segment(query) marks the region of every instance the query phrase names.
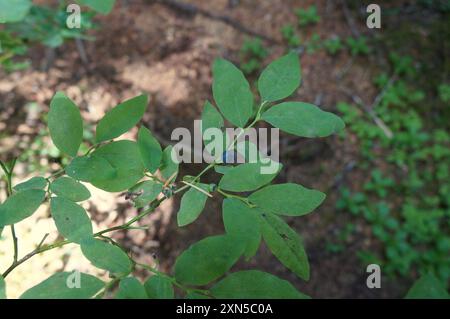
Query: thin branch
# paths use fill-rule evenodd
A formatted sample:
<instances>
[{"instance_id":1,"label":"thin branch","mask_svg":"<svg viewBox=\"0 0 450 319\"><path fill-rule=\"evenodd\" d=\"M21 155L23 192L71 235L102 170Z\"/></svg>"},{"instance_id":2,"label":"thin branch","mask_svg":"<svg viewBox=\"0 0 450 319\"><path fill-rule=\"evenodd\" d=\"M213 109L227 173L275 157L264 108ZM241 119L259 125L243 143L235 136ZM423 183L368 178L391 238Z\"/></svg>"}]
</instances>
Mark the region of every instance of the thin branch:
<instances>
[{"instance_id":1,"label":"thin branch","mask_svg":"<svg viewBox=\"0 0 450 319\"><path fill-rule=\"evenodd\" d=\"M213 196L209 193L197 186L188 182L184 181L182 181L182 183L188 185L193 188L206 195L207 196L212 198Z\"/></svg>"},{"instance_id":2,"label":"thin branch","mask_svg":"<svg viewBox=\"0 0 450 319\"><path fill-rule=\"evenodd\" d=\"M354 103L360 106L372 119L378 127L382 130L386 137L390 139L393 137L393 133L380 117L378 117L373 110L374 109L369 108L359 96L354 94L349 90L343 87L340 87L341 91L346 94L352 99Z\"/></svg>"},{"instance_id":3,"label":"thin branch","mask_svg":"<svg viewBox=\"0 0 450 319\"><path fill-rule=\"evenodd\" d=\"M11 233L13 241L13 250L14 252L13 263L17 263L18 257L18 238L17 238L14 225L11 225Z\"/></svg>"},{"instance_id":4,"label":"thin branch","mask_svg":"<svg viewBox=\"0 0 450 319\"><path fill-rule=\"evenodd\" d=\"M347 5L347 0L341 0L341 3L344 15L347 22L354 37L360 37L361 34L356 26L355 22Z\"/></svg>"},{"instance_id":5,"label":"thin branch","mask_svg":"<svg viewBox=\"0 0 450 319\"><path fill-rule=\"evenodd\" d=\"M261 33L255 31L245 26L241 23L227 16L219 15L213 13L198 7L195 5L173 0L154 0L150 2L153 2L162 5L172 9L192 16L199 15L203 16L207 18L220 21L236 29L241 32L245 33L251 36L260 38L264 40L269 43L274 44L280 45L281 44L278 40Z\"/></svg>"}]
</instances>

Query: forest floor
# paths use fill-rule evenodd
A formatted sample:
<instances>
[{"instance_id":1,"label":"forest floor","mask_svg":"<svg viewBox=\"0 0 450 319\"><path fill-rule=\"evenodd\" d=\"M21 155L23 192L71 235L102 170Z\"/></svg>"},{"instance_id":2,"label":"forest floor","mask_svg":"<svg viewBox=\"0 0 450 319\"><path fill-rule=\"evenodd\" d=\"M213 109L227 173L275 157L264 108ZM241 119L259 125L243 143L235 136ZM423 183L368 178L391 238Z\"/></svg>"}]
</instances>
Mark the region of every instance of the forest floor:
<instances>
[{"instance_id":1,"label":"forest floor","mask_svg":"<svg viewBox=\"0 0 450 319\"><path fill-rule=\"evenodd\" d=\"M215 57L222 56L239 64L239 48L248 34L223 22L200 15L187 15L166 6L143 1L119 1L113 13L99 19L99 28L93 32L96 41L84 42L88 63L83 62L74 43L68 43L55 51L52 58L42 46L31 51L32 68L10 74L0 73L0 148L2 158L20 155L23 151L34 148L37 158L37 165L47 172L57 169L59 165L40 152L51 143L43 134L50 99L57 90L63 91L79 105L90 131L106 111L121 101L144 92L151 94L151 102L143 121L165 144L169 143L172 130L178 127L192 128L194 119L199 119L204 100L212 100L211 85L211 66ZM326 250L327 239L340 230L349 218L349 214L338 213L335 208L339 188L346 183L356 183L367 178L348 169L358 163L359 153L351 134L344 140L336 136L312 140L282 135L281 158L285 168L275 182L294 182L326 192L327 198L323 205L312 214L289 220L289 224L303 237L311 265L311 278L309 282L302 281L289 271L262 245L257 256L248 262L239 262L234 269L260 268L288 280L301 290L315 298L373 298L402 296L406 286L385 279L382 289L368 289L366 285L366 269L356 255L362 249L379 250L378 243L372 239L367 225L359 221L348 246L339 255ZM198 221L184 228L177 228L175 215L180 201L172 198L140 223L150 227L145 231L115 232L114 237L130 250L135 258L145 262L158 262L162 271L170 272L176 257L191 244L209 235L222 233L221 199L210 200ZM313 54L301 54L302 85L292 98L298 100L317 104L327 111L336 111L337 101L350 101L346 90L359 96L369 105L377 94L371 80L377 66L366 59L351 58L346 51L333 58L320 50ZM307 38L313 31L326 38L335 35L345 38L353 33L338 1L251 0L241 1L218 0L214 1L184 0L216 14L230 17L257 32L281 42L280 27L287 23L297 24L293 9L316 3L323 18L320 24L306 28L303 35ZM16 296L29 287L44 279L55 270L72 269L95 272L76 248L70 246L36 257L20 267L8 278L11 296ZM99 229L120 224L136 214L136 210L119 194L110 194L91 188L93 198L85 204ZM18 234L25 238L22 243L38 243L44 233L51 232L48 242L57 238L45 207L40 212L20 225ZM9 262L9 232L4 231L4 239L0 244L0 270ZM270 53L264 64L282 54L287 49L278 43L266 43ZM17 167L16 183L31 176L26 163ZM181 173L193 175L201 170L201 164L188 169L184 166ZM211 182L218 181L213 173L205 177ZM356 21L356 28L364 28L364 21ZM135 138L135 130L123 138ZM33 247L21 246L21 254ZM36 145L33 141L40 137L43 144Z\"/></svg>"}]
</instances>

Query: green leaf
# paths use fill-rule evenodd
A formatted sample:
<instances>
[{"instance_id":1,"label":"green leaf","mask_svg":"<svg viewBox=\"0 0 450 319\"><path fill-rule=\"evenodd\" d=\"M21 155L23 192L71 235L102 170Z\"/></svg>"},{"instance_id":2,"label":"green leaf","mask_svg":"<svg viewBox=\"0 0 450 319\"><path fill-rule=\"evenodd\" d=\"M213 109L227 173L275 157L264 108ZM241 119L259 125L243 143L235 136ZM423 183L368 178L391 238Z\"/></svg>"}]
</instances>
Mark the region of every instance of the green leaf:
<instances>
[{"instance_id":1,"label":"green leaf","mask_svg":"<svg viewBox=\"0 0 450 319\"><path fill-rule=\"evenodd\" d=\"M3 277L0 274L0 299L4 299L8 298L6 296L6 285Z\"/></svg>"},{"instance_id":2,"label":"green leaf","mask_svg":"<svg viewBox=\"0 0 450 319\"><path fill-rule=\"evenodd\" d=\"M105 285L103 281L93 276L87 274L81 273L60 272L51 276L39 284L28 290L20 296L20 299L87 299L96 295Z\"/></svg>"},{"instance_id":3,"label":"green leaf","mask_svg":"<svg viewBox=\"0 0 450 319\"><path fill-rule=\"evenodd\" d=\"M70 177L64 176L58 178L50 184L50 189L56 196L63 197L74 202L83 201L89 199L91 195L88 189L82 184Z\"/></svg>"},{"instance_id":4,"label":"green leaf","mask_svg":"<svg viewBox=\"0 0 450 319\"><path fill-rule=\"evenodd\" d=\"M279 217L270 213L263 213L260 215L261 223L261 229L263 237L267 245L272 252L285 266L304 280L309 280L309 263L300 236L293 230Z\"/></svg>"},{"instance_id":5,"label":"green leaf","mask_svg":"<svg viewBox=\"0 0 450 319\"><path fill-rule=\"evenodd\" d=\"M202 137L206 130L211 128L215 128L219 129L223 128L224 124L224 121L222 116L221 115L212 104L208 101L206 101L203 110L201 120L202 118L201 132L202 130Z\"/></svg>"},{"instance_id":6,"label":"green leaf","mask_svg":"<svg viewBox=\"0 0 450 319\"><path fill-rule=\"evenodd\" d=\"M120 280L118 292L117 291L116 298L119 299L147 299L147 296L146 291L144 287L140 282L139 280L133 277L128 277Z\"/></svg>"},{"instance_id":7,"label":"green leaf","mask_svg":"<svg viewBox=\"0 0 450 319\"><path fill-rule=\"evenodd\" d=\"M194 291L191 291L186 294L186 299L213 299L210 297L205 295Z\"/></svg>"},{"instance_id":8,"label":"green leaf","mask_svg":"<svg viewBox=\"0 0 450 319\"><path fill-rule=\"evenodd\" d=\"M105 114L98 124L96 130L96 143L113 139L121 135L129 130L138 123L144 114L148 103L146 95L140 95L124 102L118 105Z\"/></svg>"},{"instance_id":9,"label":"green leaf","mask_svg":"<svg viewBox=\"0 0 450 319\"><path fill-rule=\"evenodd\" d=\"M222 175L226 173L234 167L235 166L227 166L215 165L214 168L215 172L219 174L223 174Z\"/></svg>"},{"instance_id":10,"label":"green leaf","mask_svg":"<svg viewBox=\"0 0 450 319\"><path fill-rule=\"evenodd\" d=\"M71 177L77 180L87 182L91 182L96 179L101 180L107 180L115 178L117 176L117 172L115 168L104 158L99 156L91 155L90 156L76 157L70 163L65 169L66 174Z\"/></svg>"},{"instance_id":11,"label":"green leaf","mask_svg":"<svg viewBox=\"0 0 450 319\"><path fill-rule=\"evenodd\" d=\"M153 299L174 299L174 291L172 283L170 279L159 275L152 275L144 284L144 285L148 298Z\"/></svg>"},{"instance_id":12,"label":"green leaf","mask_svg":"<svg viewBox=\"0 0 450 319\"><path fill-rule=\"evenodd\" d=\"M244 255L248 258L254 257L260 245L261 237L261 231L260 231L258 215L253 209L238 199L225 199L223 202L223 220L226 232L228 234L238 238L246 244Z\"/></svg>"},{"instance_id":13,"label":"green leaf","mask_svg":"<svg viewBox=\"0 0 450 319\"><path fill-rule=\"evenodd\" d=\"M112 178L104 178L96 177L90 182L95 186L109 192L121 192L135 185L144 175L144 169L137 143L127 140L120 140L102 146L92 153L92 156L97 156L106 159L115 170L117 174Z\"/></svg>"},{"instance_id":14,"label":"green leaf","mask_svg":"<svg viewBox=\"0 0 450 319\"><path fill-rule=\"evenodd\" d=\"M76 243L80 243L84 240L92 237L93 229L91 221L85 210L82 207L68 199L60 197L52 197L51 202L51 213L59 233L69 240Z\"/></svg>"},{"instance_id":15,"label":"green leaf","mask_svg":"<svg viewBox=\"0 0 450 319\"><path fill-rule=\"evenodd\" d=\"M147 128L142 126L139 130L137 143L138 143L139 150L145 167L149 172L154 173L159 167L161 162L162 154L162 150L160 144Z\"/></svg>"},{"instance_id":16,"label":"green leaf","mask_svg":"<svg viewBox=\"0 0 450 319\"><path fill-rule=\"evenodd\" d=\"M130 189L130 192L138 196L133 200L136 208L141 208L145 206L157 198L157 196L161 193L163 188L162 184L152 180L149 180L138 183Z\"/></svg>"},{"instance_id":17,"label":"green leaf","mask_svg":"<svg viewBox=\"0 0 450 319\"><path fill-rule=\"evenodd\" d=\"M211 288L212 295L217 298L230 299L309 299L310 297L298 291L287 281L279 278L271 274L255 270L247 270L230 274Z\"/></svg>"},{"instance_id":18,"label":"green leaf","mask_svg":"<svg viewBox=\"0 0 450 319\"><path fill-rule=\"evenodd\" d=\"M116 2L116 0L77 0L79 4L87 6L96 11L102 14L107 14L111 12L114 7L114 5Z\"/></svg>"},{"instance_id":19,"label":"green leaf","mask_svg":"<svg viewBox=\"0 0 450 319\"><path fill-rule=\"evenodd\" d=\"M408 299L450 299L450 295L447 291L445 287L445 283L439 281L433 274L429 273L429 274L424 275L418 279L410 289L407 294L405 298Z\"/></svg>"},{"instance_id":20,"label":"green leaf","mask_svg":"<svg viewBox=\"0 0 450 319\"><path fill-rule=\"evenodd\" d=\"M174 174L175 174L174 178L172 180L174 181L178 173L179 165L177 162L173 161L171 154L173 149L173 146L169 146L164 149L161 162L160 171L162 176L166 179L170 177Z\"/></svg>"},{"instance_id":21,"label":"green leaf","mask_svg":"<svg viewBox=\"0 0 450 319\"><path fill-rule=\"evenodd\" d=\"M79 109L72 100L71 100L61 92L57 92L53 98L50 105L50 110L48 114L48 125L52 141L59 150L73 157L76 156L83 137L83 124Z\"/></svg>"},{"instance_id":22,"label":"green leaf","mask_svg":"<svg viewBox=\"0 0 450 319\"><path fill-rule=\"evenodd\" d=\"M249 200L266 211L277 214L289 216L299 216L307 214L311 212L321 204L325 198L325 194L319 191L308 189L300 185L291 183L284 184L270 185L257 191L249 196Z\"/></svg>"},{"instance_id":23,"label":"green leaf","mask_svg":"<svg viewBox=\"0 0 450 319\"><path fill-rule=\"evenodd\" d=\"M100 240L94 239L90 239L92 240L87 240L81 243L81 250L84 255L95 267L106 270L114 274L121 275L126 275L130 273L132 269L132 263L128 256L123 250L116 246Z\"/></svg>"},{"instance_id":24,"label":"green leaf","mask_svg":"<svg viewBox=\"0 0 450 319\"><path fill-rule=\"evenodd\" d=\"M223 176L219 183L219 188L230 191L239 192L251 191L259 188L271 182L282 168L282 164L273 162L277 167L276 172L269 174L265 173L261 173L261 168L267 165L260 162L255 163L248 163L239 165L225 171Z\"/></svg>"},{"instance_id":25,"label":"green leaf","mask_svg":"<svg viewBox=\"0 0 450 319\"><path fill-rule=\"evenodd\" d=\"M47 181L45 178L41 177L32 177L32 178L22 183L16 185L13 189L16 191L21 191L33 189L43 190L47 185Z\"/></svg>"},{"instance_id":26,"label":"green leaf","mask_svg":"<svg viewBox=\"0 0 450 319\"><path fill-rule=\"evenodd\" d=\"M77 0L81 5L85 5L98 12L105 15L110 13L114 7L115 1L116 0Z\"/></svg>"},{"instance_id":27,"label":"green leaf","mask_svg":"<svg viewBox=\"0 0 450 319\"><path fill-rule=\"evenodd\" d=\"M5 202L0 205L0 227L17 223L26 218L32 215L39 207L44 200L46 193L42 190L38 190L32 189L30 190L25 190L17 193L9 197Z\"/></svg>"},{"instance_id":28,"label":"green leaf","mask_svg":"<svg viewBox=\"0 0 450 319\"><path fill-rule=\"evenodd\" d=\"M277 104L262 114L262 119L281 130L291 134L303 137L325 137L338 132L342 130L345 126L344 122L336 115L332 113L323 111L315 105L301 102L283 102L285 103Z\"/></svg>"},{"instance_id":29,"label":"green leaf","mask_svg":"<svg viewBox=\"0 0 450 319\"><path fill-rule=\"evenodd\" d=\"M31 8L32 2L31 0L0 0L0 23L6 23L17 22L23 20L26 16Z\"/></svg>"},{"instance_id":30,"label":"green leaf","mask_svg":"<svg viewBox=\"0 0 450 319\"><path fill-rule=\"evenodd\" d=\"M204 285L218 278L228 271L237 261L244 251L244 244L236 238L226 235L208 237L194 244L182 253L177 259L175 265L175 277L178 282L189 285Z\"/></svg>"},{"instance_id":31,"label":"green leaf","mask_svg":"<svg viewBox=\"0 0 450 319\"><path fill-rule=\"evenodd\" d=\"M288 97L299 87L301 79L299 58L297 54L292 52L274 61L270 64L267 67L261 74L258 81L258 87L262 101L273 102Z\"/></svg>"},{"instance_id":32,"label":"green leaf","mask_svg":"<svg viewBox=\"0 0 450 319\"><path fill-rule=\"evenodd\" d=\"M253 110L253 96L249 84L240 70L229 61L222 59L218 59L214 62L213 69L213 85L212 87L214 99L224 117L234 125L240 127L244 127L252 114Z\"/></svg>"},{"instance_id":33,"label":"green leaf","mask_svg":"<svg viewBox=\"0 0 450 319\"><path fill-rule=\"evenodd\" d=\"M177 214L177 221L179 227L185 226L195 221L199 216L203 210L208 197L207 195L192 187L188 191L183 194L180 205L180 208ZM198 187L206 191L210 190L209 189L209 185L199 184L194 184Z\"/></svg>"}]
</instances>

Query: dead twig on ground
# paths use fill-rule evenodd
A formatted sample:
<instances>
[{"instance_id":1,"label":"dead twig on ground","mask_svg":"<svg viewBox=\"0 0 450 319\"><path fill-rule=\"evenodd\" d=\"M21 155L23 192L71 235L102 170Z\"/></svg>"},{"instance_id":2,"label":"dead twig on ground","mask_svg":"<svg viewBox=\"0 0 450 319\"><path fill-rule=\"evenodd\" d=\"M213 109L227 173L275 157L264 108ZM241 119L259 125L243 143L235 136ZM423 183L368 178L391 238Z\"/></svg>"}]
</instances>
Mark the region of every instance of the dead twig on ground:
<instances>
[{"instance_id":1,"label":"dead twig on ground","mask_svg":"<svg viewBox=\"0 0 450 319\"><path fill-rule=\"evenodd\" d=\"M338 88L344 93L350 97L354 103L361 107L373 120L378 127L382 130L386 137L390 139L394 136L392 132L389 128L384 122L382 119L377 116L372 108L367 106L361 98L357 95L352 92L348 89L341 86L341 87ZM374 105L373 103L372 106Z\"/></svg>"},{"instance_id":2,"label":"dead twig on ground","mask_svg":"<svg viewBox=\"0 0 450 319\"><path fill-rule=\"evenodd\" d=\"M78 38L76 38L75 41L78 53L79 53L80 58L84 65L88 65L89 63L89 61L86 52L84 44L82 40Z\"/></svg>"},{"instance_id":3,"label":"dead twig on ground","mask_svg":"<svg viewBox=\"0 0 450 319\"><path fill-rule=\"evenodd\" d=\"M345 0L341 0L341 4L346 21L349 26L353 36L356 37L360 37L361 34L358 29L355 22L347 5L347 1Z\"/></svg>"},{"instance_id":4,"label":"dead twig on ground","mask_svg":"<svg viewBox=\"0 0 450 319\"><path fill-rule=\"evenodd\" d=\"M251 36L257 37L271 44L279 45L283 44L278 40L261 33L255 31L245 26L241 23L227 16L220 15L212 13L208 11L198 7L195 5L173 0L151 0L150 2L156 3L191 16L201 15L207 18L215 20L220 21L238 30Z\"/></svg>"}]
</instances>

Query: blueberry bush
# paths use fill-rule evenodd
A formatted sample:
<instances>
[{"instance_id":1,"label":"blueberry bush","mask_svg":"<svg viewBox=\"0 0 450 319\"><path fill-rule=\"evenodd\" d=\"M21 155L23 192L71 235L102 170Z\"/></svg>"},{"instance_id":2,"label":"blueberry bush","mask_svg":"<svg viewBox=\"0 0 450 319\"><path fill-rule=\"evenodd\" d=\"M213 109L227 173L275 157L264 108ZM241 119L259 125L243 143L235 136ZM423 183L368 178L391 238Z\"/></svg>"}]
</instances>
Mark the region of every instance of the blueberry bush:
<instances>
[{"instance_id":1,"label":"blueberry bush","mask_svg":"<svg viewBox=\"0 0 450 319\"><path fill-rule=\"evenodd\" d=\"M256 254L262 240L281 263L299 278L308 281L310 274L308 259L301 237L285 222L284 217L302 216L311 212L325 200L325 193L292 183L270 184L284 166L278 162L276 173L261 174L262 158L237 165L227 165L220 154L196 176L179 176L179 163L172 158L172 146L162 148L150 129L140 126L136 141L116 139L139 123L147 108L148 98L144 94L124 101L106 113L96 126L95 143L86 151L80 152L80 146L83 141L83 123L79 109L63 92L57 92L51 101L48 116L48 127L51 138L56 147L69 158L68 164L46 177L39 175L17 185L12 184L15 162L0 163L6 180L8 197L0 206L0 231L12 231L14 257L10 266L0 277L0 298L6 298L5 278L19 266L34 256L65 245L78 245L85 257L96 267L109 273L111 280L107 282L88 274L79 274L80 286L77 290L69 287L71 272L59 272L23 293L21 298L102 298L114 290L116 298L172 298L176 296L188 298L310 298L294 288L292 284L273 275L256 269L229 272L239 259L247 261ZM256 105L250 86L242 72L229 61L218 58L214 63L212 92L217 107L206 101L202 115L202 129L213 128L224 130L225 119L240 130L241 134L261 122L265 122L287 133L306 138L325 137L343 130L345 124L339 117L308 103L291 101L279 102L298 90L301 79L299 59L296 53L290 53L270 63L259 77L257 87L260 97ZM223 197L222 212L225 233L205 238L195 243L177 257L172 273L163 273L153 266L136 262L126 250L109 235L113 232L139 228L138 223L142 218L152 213L163 201L174 196L182 196L177 218L178 226L183 227L196 221L210 197ZM127 192L129 199L138 211L137 215L122 225L93 232L93 222L89 214L79 203L90 199L91 194L83 183L88 183L107 192ZM64 240L48 244L45 236L33 251L19 257L20 238L16 237L14 225L31 216L45 202L49 202L51 215L58 231ZM205 183L202 179L205 173L214 169L221 177L218 185ZM133 275L136 269L144 269L152 274L143 284ZM227 152L237 151L237 136L227 147Z\"/></svg>"}]
</instances>

